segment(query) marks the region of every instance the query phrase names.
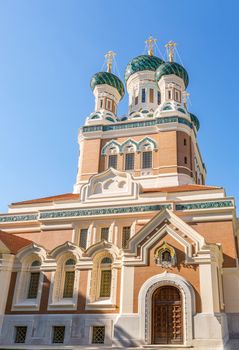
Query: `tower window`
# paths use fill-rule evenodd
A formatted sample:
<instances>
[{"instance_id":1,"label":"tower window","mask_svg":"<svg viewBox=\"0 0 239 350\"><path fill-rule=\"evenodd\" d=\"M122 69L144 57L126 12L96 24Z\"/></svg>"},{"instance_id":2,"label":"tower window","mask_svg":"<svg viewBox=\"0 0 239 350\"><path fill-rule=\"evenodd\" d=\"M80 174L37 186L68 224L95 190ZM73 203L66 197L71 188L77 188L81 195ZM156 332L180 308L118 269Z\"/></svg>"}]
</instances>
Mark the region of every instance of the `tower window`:
<instances>
[{"instance_id":1,"label":"tower window","mask_svg":"<svg viewBox=\"0 0 239 350\"><path fill-rule=\"evenodd\" d=\"M88 229L84 229L86 228L80 230L80 239L79 246L82 248L86 249L87 243L87 241Z\"/></svg>"},{"instance_id":2,"label":"tower window","mask_svg":"<svg viewBox=\"0 0 239 350\"><path fill-rule=\"evenodd\" d=\"M139 104L138 103L138 96L135 96L135 105Z\"/></svg>"},{"instance_id":3,"label":"tower window","mask_svg":"<svg viewBox=\"0 0 239 350\"><path fill-rule=\"evenodd\" d=\"M154 102L154 89L150 88L149 93L149 102L152 103Z\"/></svg>"},{"instance_id":4,"label":"tower window","mask_svg":"<svg viewBox=\"0 0 239 350\"><path fill-rule=\"evenodd\" d=\"M101 99L100 102L100 108L103 108L103 99Z\"/></svg>"},{"instance_id":5,"label":"tower window","mask_svg":"<svg viewBox=\"0 0 239 350\"><path fill-rule=\"evenodd\" d=\"M157 93L157 102L159 106L161 103L161 94L159 90Z\"/></svg>"},{"instance_id":6,"label":"tower window","mask_svg":"<svg viewBox=\"0 0 239 350\"><path fill-rule=\"evenodd\" d=\"M177 90L175 90L175 100L179 102L180 102L180 92Z\"/></svg>"},{"instance_id":7,"label":"tower window","mask_svg":"<svg viewBox=\"0 0 239 350\"><path fill-rule=\"evenodd\" d=\"M171 99L172 97L171 90L168 90L168 99Z\"/></svg>"},{"instance_id":8,"label":"tower window","mask_svg":"<svg viewBox=\"0 0 239 350\"><path fill-rule=\"evenodd\" d=\"M146 151L148 152L143 152L142 155L142 167L143 169L152 168L152 152L150 151Z\"/></svg>"},{"instance_id":9,"label":"tower window","mask_svg":"<svg viewBox=\"0 0 239 350\"><path fill-rule=\"evenodd\" d=\"M184 164L187 164L187 157L184 157Z\"/></svg>"},{"instance_id":10,"label":"tower window","mask_svg":"<svg viewBox=\"0 0 239 350\"><path fill-rule=\"evenodd\" d=\"M142 89L142 103L145 103L146 99L146 93L145 89Z\"/></svg>"},{"instance_id":11,"label":"tower window","mask_svg":"<svg viewBox=\"0 0 239 350\"><path fill-rule=\"evenodd\" d=\"M15 333L16 331L15 339L15 343L25 343L27 331L27 327L25 326L19 326L15 327Z\"/></svg>"},{"instance_id":12,"label":"tower window","mask_svg":"<svg viewBox=\"0 0 239 350\"><path fill-rule=\"evenodd\" d=\"M122 236L122 248L127 248L128 246L128 242L130 238L130 231L131 227L130 226L128 227L123 227Z\"/></svg>"},{"instance_id":13,"label":"tower window","mask_svg":"<svg viewBox=\"0 0 239 350\"><path fill-rule=\"evenodd\" d=\"M113 167L111 168L117 169L117 155L109 155L108 162L108 168Z\"/></svg>"},{"instance_id":14,"label":"tower window","mask_svg":"<svg viewBox=\"0 0 239 350\"><path fill-rule=\"evenodd\" d=\"M188 145L187 144L187 141L184 137L184 146Z\"/></svg>"},{"instance_id":15,"label":"tower window","mask_svg":"<svg viewBox=\"0 0 239 350\"><path fill-rule=\"evenodd\" d=\"M107 100L107 109L111 111L112 109L112 101L108 99Z\"/></svg>"},{"instance_id":16,"label":"tower window","mask_svg":"<svg viewBox=\"0 0 239 350\"><path fill-rule=\"evenodd\" d=\"M133 170L134 168L134 153L127 153L125 156L125 170Z\"/></svg>"},{"instance_id":17,"label":"tower window","mask_svg":"<svg viewBox=\"0 0 239 350\"><path fill-rule=\"evenodd\" d=\"M109 234L109 228L107 227L103 227L105 228L101 228L101 240L103 240L108 241L109 237L108 238Z\"/></svg>"}]
</instances>

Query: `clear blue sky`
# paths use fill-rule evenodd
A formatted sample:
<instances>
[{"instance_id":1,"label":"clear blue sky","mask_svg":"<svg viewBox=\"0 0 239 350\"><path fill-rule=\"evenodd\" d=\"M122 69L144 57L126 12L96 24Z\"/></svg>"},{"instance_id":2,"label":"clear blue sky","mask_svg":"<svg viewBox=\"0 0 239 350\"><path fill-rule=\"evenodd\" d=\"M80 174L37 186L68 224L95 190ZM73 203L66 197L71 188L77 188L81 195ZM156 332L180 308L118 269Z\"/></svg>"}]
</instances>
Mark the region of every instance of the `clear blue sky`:
<instances>
[{"instance_id":1,"label":"clear blue sky","mask_svg":"<svg viewBox=\"0 0 239 350\"><path fill-rule=\"evenodd\" d=\"M6 211L9 203L22 200L71 192L76 178L78 152L77 133L85 118L94 109L94 100L89 84L91 76L102 68L105 51L112 50L117 51L117 61L121 78L128 62L134 57L144 52L144 40L151 34L157 38L161 51L168 40L175 40L178 44L178 50L190 77L189 91L191 95L191 103L190 110L200 118L199 144L208 172L206 184L224 186L228 195L234 195L239 201L239 163L238 159L239 119L237 104L239 99L238 86L239 77L238 62L239 52L238 1L202 0L174 0L170 1L160 0L142 1L128 0L112 1L106 0L96 1L64 0L1 0L0 5L0 118L1 122L0 135L0 211ZM120 106L120 113L125 114L127 110L127 95Z\"/></svg>"}]
</instances>

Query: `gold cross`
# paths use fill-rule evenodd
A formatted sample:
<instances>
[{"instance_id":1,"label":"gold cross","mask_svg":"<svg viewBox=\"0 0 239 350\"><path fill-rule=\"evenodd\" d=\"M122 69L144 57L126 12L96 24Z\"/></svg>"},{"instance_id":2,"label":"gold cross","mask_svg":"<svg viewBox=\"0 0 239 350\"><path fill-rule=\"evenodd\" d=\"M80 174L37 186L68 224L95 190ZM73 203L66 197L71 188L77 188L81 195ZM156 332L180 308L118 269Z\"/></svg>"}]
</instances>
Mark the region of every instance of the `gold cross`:
<instances>
[{"instance_id":1,"label":"gold cross","mask_svg":"<svg viewBox=\"0 0 239 350\"><path fill-rule=\"evenodd\" d=\"M111 72L112 71L112 67L113 59L116 55L116 53L112 51L108 51L105 55L107 66L107 72Z\"/></svg>"},{"instance_id":2,"label":"gold cross","mask_svg":"<svg viewBox=\"0 0 239 350\"><path fill-rule=\"evenodd\" d=\"M170 41L165 45L165 46L168 51L169 61L169 62L173 62L174 54L174 50L176 46L176 42Z\"/></svg>"},{"instance_id":3,"label":"gold cross","mask_svg":"<svg viewBox=\"0 0 239 350\"><path fill-rule=\"evenodd\" d=\"M154 54L153 49L155 42L156 44L157 39L153 38L151 34L149 38L149 40L148 38L145 42L148 47L148 55L153 56L153 52Z\"/></svg>"}]
</instances>

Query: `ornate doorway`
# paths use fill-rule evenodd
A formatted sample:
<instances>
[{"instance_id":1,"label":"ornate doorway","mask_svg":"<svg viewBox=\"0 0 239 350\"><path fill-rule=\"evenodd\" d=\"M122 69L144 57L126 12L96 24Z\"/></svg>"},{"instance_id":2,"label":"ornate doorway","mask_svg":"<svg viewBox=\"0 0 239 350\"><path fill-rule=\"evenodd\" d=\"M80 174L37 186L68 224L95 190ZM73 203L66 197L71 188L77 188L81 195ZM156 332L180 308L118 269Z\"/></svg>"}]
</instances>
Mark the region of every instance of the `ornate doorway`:
<instances>
[{"instance_id":1,"label":"ornate doorway","mask_svg":"<svg viewBox=\"0 0 239 350\"><path fill-rule=\"evenodd\" d=\"M183 344L183 319L182 298L179 289L173 286L162 286L155 290L152 297L152 343L157 344Z\"/></svg>"}]
</instances>

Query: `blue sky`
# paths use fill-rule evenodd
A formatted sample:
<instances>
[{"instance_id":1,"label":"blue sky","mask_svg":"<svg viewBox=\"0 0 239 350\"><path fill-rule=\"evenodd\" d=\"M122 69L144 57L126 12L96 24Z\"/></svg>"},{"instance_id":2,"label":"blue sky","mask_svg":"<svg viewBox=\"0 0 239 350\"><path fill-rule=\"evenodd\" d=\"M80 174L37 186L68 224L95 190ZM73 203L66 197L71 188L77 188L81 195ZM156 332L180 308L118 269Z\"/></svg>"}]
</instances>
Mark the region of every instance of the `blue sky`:
<instances>
[{"instance_id":1,"label":"blue sky","mask_svg":"<svg viewBox=\"0 0 239 350\"><path fill-rule=\"evenodd\" d=\"M239 6L237 1L203 0L174 0L170 1L156 0L147 1L123 0L118 1L44 0L1 0L0 5L0 155L1 162L0 183L0 211L6 211L8 203L39 197L71 192L75 181L78 155L77 134L86 117L94 109L94 100L89 84L92 75L102 68L105 52L113 50L117 52L117 63L121 79L128 62L134 57L143 53L145 39L151 34L157 38L161 52L166 41L175 40L178 44L178 50L190 78L189 91L191 100L190 111L197 115L201 123L201 128L198 135L201 152L207 167L207 184L225 187L227 194L235 196L239 201L239 163L238 159L239 117L237 109L239 72L237 66L239 52L238 33L238 15ZM127 111L127 95L120 105L120 113L124 115Z\"/></svg>"}]
</instances>

